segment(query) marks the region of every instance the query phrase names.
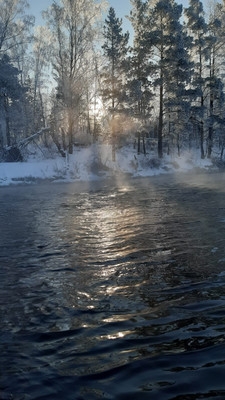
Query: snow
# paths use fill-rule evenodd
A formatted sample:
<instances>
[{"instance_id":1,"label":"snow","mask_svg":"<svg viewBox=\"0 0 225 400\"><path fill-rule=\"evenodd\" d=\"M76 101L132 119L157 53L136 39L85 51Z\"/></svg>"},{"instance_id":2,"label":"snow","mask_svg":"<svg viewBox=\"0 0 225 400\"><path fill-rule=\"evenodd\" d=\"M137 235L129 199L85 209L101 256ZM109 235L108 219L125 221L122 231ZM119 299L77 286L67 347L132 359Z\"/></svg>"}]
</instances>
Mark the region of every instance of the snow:
<instances>
[{"instance_id":1,"label":"snow","mask_svg":"<svg viewBox=\"0 0 225 400\"><path fill-rule=\"evenodd\" d=\"M73 155L63 159L60 155L53 158L43 159L39 156L28 158L27 162L9 163L0 163L0 186L6 186L11 184L26 183L33 183L42 180L48 180L52 182L59 181L73 181L80 180L85 181L98 179L111 174L122 173L129 174L134 177L141 176L152 176L160 174L171 173L180 171L185 172L197 167L200 168L207 168L212 165L210 160L201 160L198 153L187 153L179 157L175 155L165 156L161 163L154 154L147 154L146 156L143 154L137 155L137 151L131 146L124 147L116 150L116 161L112 162L112 151L110 145L94 144L88 147L76 148Z\"/></svg>"}]
</instances>

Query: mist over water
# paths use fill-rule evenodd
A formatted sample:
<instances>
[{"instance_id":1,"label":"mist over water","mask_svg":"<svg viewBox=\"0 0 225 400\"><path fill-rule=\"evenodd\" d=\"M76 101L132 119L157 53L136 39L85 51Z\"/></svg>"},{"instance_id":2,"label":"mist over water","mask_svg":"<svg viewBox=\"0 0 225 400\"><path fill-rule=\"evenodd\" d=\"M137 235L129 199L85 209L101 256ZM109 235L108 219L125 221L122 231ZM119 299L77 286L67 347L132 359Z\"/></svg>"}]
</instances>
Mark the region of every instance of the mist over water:
<instances>
[{"instance_id":1,"label":"mist over water","mask_svg":"<svg viewBox=\"0 0 225 400\"><path fill-rule=\"evenodd\" d=\"M181 174L147 178L131 179L121 175L108 180L86 183L23 186L0 188L0 314L1 326L0 337L1 355L0 378L0 398L27 399L140 399L169 400L225 398L224 368L225 291L225 207L224 203L225 175L220 173L205 174Z\"/></svg>"}]
</instances>

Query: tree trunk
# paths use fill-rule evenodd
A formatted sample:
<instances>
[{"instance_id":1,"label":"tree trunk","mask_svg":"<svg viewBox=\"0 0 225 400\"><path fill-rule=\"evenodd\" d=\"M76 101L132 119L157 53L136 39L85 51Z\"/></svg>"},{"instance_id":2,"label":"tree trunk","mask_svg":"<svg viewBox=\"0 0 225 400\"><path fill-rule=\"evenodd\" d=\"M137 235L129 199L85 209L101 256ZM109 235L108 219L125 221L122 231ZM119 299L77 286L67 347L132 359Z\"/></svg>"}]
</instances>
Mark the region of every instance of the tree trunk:
<instances>
[{"instance_id":1,"label":"tree trunk","mask_svg":"<svg viewBox=\"0 0 225 400\"><path fill-rule=\"evenodd\" d=\"M115 162L116 160L116 149L115 136L115 132L113 132L112 139L112 161Z\"/></svg>"},{"instance_id":2,"label":"tree trunk","mask_svg":"<svg viewBox=\"0 0 225 400\"><path fill-rule=\"evenodd\" d=\"M8 102L8 98L7 95L4 99L4 107L5 113L6 129L6 138L7 146L11 146L11 138L10 134L9 117L9 112L8 110L9 106Z\"/></svg>"},{"instance_id":3,"label":"tree trunk","mask_svg":"<svg viewBox=\"0 0 225 400\"><path fill-rule=\"evenodd\" d=\"M144 155L146 155L146 151L145 138L144 133L142 138L143 144L143 151Z\"/></svg>"},{"instance_id":4,"label":"tree trunk","mask_svg":"<svg viewBox=\"0 0 225 400\"><path fill-rule=\"evenodd\" d=\"M53 142L54 142L61 156L64 158L66 157L66 153L62 148L60 143L57 137L57 135L53 136L55 135L52 135Z\"/></svg>"},{"instance_id":5,"label":"tree trunk","mask_svg":"<svg viewBox=\"0 0 225 400\"><path fill-rule=\"evenodd\" d=\"M211 125L211 121L210 124L208 134L208 139L207 154L207 158L211 158L213 143L213 126Z\"/></svg>"},{"instance_id":6,"label":"tree trunk","mask_svg":"<svg viewBox=\"0 0 225 400\"><path fill-rule=\"evenodd\" d=\"M207 154L207 158L211 158L212 149L213 145L213 120L214 102L214 98L212 85L214 76L214 66L215 62L214 49L213 50L212 61L210 58L210 100L209 109L210 123L208 133L208 139Z\"/></svg>"},{"instance_id":7,"label":"tree trunk","mask_svg":"<svg viewBox=\"0 0 225 400\"><path fill-rule=\"evenodd\" d=\"M200 143L201 155L201 159L204 159L205 158L204 147L204 130L203 121L201 121L200 124L199 128L200 132Z\"/></svg>"},{"instance_id":8,"label":"tree trunk","mask_svg":"<svg viewBox=\"0 0 225 400\"><path fill-rule=\"evenodd\" d=\"M177 137L177 146L178 156L179 158L181 154L180 147L180 135L178 132Z\"/></svg>"},{"instance_id":9,"label":"tree trunk","mask_svg":"<svg viewBox=\"0 0 225 400\"><path fill-rule=\"evenodd\" d=\"M69 115L69 119L68 136L69 143L68 146L68 152L69 154L73 154L73 126L74 128L73 120L72 116Z\"/></svg>"},{"instance_id":10,"label":"tree trunk","mask_svg":"<svg viewBox=\"0 0 225 400\"><path fill-rule=\"evenodd\" d=\"M161 158L163 157L163 86L161 83L160 88L160 100L159 117L158 134L158 157Z\"/></svg>"},{"instance_id":11,"label":"tree trunk","mask_svg":"<svg viewBox=\"0 0 225 400\"><path fill-rule=\"evenodd\" d=\"M73 142L71 132L69 134L69 141L68 152L69 154L73 154Z\"/></svg>"},{"instance_id":12,"label":"tree trunk","mask_svg":"<svg viewBox=\"0 0 225 400\"><path fill-rule=\"evenodd\" d=\"M138 134L138 141L137 154L140 155L141 149L141 135L139 131Z\"/></svg>"}]
</instances>

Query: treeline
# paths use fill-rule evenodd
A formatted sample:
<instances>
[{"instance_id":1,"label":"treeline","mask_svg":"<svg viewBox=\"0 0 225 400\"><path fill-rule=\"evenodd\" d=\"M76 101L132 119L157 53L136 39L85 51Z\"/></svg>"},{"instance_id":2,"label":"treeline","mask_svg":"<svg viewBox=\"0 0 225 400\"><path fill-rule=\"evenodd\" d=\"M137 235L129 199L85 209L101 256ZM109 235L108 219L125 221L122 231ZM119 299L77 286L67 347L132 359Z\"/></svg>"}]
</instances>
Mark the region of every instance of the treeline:
<instances>
[{"instance_id":1,"label":"treeline","mask_svg":"<svg viewBox=\"0 0 225 400\"><path fill-rule=\"evenodd\" d=\"M184 8L173 0L131 0L131 11L128 17L133 28L133 32L123 32L123 22L112 7L108 9L104 1L84 0L68 0L54 1L49 9L43 12L44 26L35 27L35 18L28 14L29 9L26 0L0 0L0 155L3 161L7 149L24 147L33 138L41 140L46 148L56 148L62 156L72 152L76 144L102 140L112 144L112 156L114 160L117 146L130 141L137 142L137 151L146 152L146 144L162 158L164 153L176 152L180 154L183 149L199 148L200 157L211 157L216 152L222 159L225 145L225 101L224 97L225 47L225 3L216 2L205 11L200 0L190 0L188 8Z\"/></svg>"}]
</instances>

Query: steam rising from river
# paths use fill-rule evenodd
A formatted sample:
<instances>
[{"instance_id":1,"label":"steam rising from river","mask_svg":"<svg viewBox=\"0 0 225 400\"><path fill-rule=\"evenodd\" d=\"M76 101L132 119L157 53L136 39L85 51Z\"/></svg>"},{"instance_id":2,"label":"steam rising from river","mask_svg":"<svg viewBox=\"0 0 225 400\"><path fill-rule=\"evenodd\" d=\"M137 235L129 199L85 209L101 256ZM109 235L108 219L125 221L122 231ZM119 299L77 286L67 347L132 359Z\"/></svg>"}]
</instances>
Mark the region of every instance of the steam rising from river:
<instances>
[{"instance_id":1,"label":"steam rising from river","mask_svg":"<svg viewBox=\"0 0 225 400\"><path fill-rule=\"evenodd\" d=\"M112 174L128 174L135 177L155 176L160 174L184 172L196 170L196 168L207 169L211 164L210 160L201 160L199 153L183 152L180 158L176 154L166 155L160 161L155 154L147 151L147 155L141 154L137 154L137 149L133 143L116 149L116 154L115 161L112 160L112 148L111 144L101 144L97 143L87 147L76 147L73 154L65 158L58 156L48 159L44 158L42 152L35 154L35 159L32 155L26 162L16 163L0 163L0 186L19 183L33 183L36 179L56 181L89 181L103 178Z\"/></svg>"}]
</instances>

